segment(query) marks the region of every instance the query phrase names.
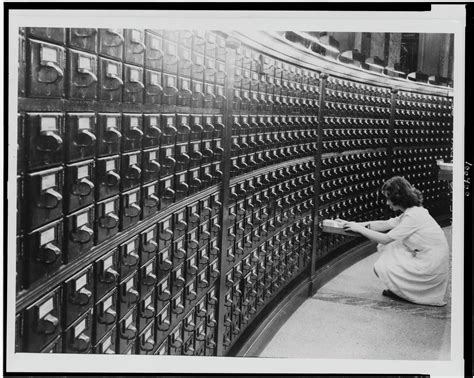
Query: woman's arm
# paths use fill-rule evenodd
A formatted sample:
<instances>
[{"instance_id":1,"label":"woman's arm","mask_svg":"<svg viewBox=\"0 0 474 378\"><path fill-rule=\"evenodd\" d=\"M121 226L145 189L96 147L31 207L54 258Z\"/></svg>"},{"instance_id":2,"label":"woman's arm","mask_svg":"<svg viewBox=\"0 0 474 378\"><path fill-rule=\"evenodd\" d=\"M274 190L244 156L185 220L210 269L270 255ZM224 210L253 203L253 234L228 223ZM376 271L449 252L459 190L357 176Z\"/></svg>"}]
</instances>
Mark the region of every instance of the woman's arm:
<instances>
[{"instance_id":1,"label":"woman's arm","mask_svg":"<svg viewBox=\"0 0 474 378\"><path fill-rule=\"evenodd\" d=\"M347 223L355 223L361 225L361 226L369 228L374 231L383 232L388 231L394 228L394 224L388 220L380 220L361 222L350 222L342 220L339 221L347 222L344 224L343 222L344 227Z\"/></svg>"},{"instance_id":2,"label":"woman's arm","mask_svg":"<svg viewBox=\"0 0 474 378\"><path fill-rule=\"evenodd\" d=\"M372 222L363 222L359 223L353 222L348 222L344 225L344 229L353 231L359 233L370 240L382 244L388 244L394 240L387 235L381 232L376 231L372 229ZM365 227L362 223L370 223L370 229Z\"/></svg>"}]
</instances>

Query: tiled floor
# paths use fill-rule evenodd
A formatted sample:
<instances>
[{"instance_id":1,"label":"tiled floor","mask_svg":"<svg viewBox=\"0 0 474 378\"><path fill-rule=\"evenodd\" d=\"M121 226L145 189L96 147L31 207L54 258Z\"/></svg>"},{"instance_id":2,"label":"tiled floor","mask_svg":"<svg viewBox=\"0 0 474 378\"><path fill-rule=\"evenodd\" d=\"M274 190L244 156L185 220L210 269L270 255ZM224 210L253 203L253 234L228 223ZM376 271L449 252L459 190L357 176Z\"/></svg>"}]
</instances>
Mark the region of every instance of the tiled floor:
<instances>
[{"instance_id":1,"label":"tiled floor","mask_svg":"<svg viewBox=\"0 0 474 378\"><path fill-rule=\"evenodd\" d=\"M450 284L447 293L448 305L444 307L421 306L392 300L381 295L383 286L373 272L373 264L378 258L377 252L347 269L320 289L315 296L305 301L275 335L260 355L262 357L271 357L361 359L443 360L450 359L450 327L451 323ZM451 228L445 228L448 239L451 243Z\"/></svg>"}]
</instances>

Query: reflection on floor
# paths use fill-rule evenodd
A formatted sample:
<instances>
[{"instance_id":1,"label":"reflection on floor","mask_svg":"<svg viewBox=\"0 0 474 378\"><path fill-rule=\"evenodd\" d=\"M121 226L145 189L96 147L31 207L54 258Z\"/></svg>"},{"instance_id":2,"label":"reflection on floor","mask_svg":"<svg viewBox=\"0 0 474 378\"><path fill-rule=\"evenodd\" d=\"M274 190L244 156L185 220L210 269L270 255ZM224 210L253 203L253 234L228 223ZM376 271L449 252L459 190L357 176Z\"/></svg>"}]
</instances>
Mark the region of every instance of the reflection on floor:
<instances>
[{"instance_id":1,"label":"reflection on floor","mask_svg":"<svg viewBox=\"0 0 474 378\"><path fill-rule=\"evenodd\" d=\"M275 335L260 355L265 357L364 359L437 360L450 360L451 290L450 284L447 293L448 305L443 307L422 306L396 301L382 296L383 286L373 272L373 265L379 256L377 252L347 269L320 289L315 296L305 301ZM444 230L451 244L451 228L449 227Z\"/></svg>"}]
</instances>

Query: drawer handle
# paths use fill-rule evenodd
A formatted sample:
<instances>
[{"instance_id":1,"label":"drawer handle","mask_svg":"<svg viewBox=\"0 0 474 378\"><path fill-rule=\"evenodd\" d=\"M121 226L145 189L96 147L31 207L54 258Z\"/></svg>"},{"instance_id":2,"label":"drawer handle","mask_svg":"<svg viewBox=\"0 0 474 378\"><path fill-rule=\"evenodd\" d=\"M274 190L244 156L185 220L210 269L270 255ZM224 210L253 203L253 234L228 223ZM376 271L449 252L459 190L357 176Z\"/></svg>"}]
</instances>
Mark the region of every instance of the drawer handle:
<instances>
[{"instance_id":1,"label":"drawer handle","mask_svg":"<svg viewBox=\"0 0 474 378\"><path fill-rule=\"evenodd\" d=\"M52 209L57 208L59 204L62 199L62 195L55 190L51 188L50 188L41 194L41 195L39 200L37 204L38 207L48 209Z\"/></svg>"},{"instance_id":2,"label":"drawer handle","mask_svg":"<svg viewBox=\"0 0 474 378\"><path fill-rule=\"evenodd\" d=\"M141 54L145 52L146 51L146 47L144 43L140 41L132 41L132 43L139 46L139 50L135 52L132 53L136 54Z\"/></svg>"},{"instance_id":3,"label":"drawer handle","mask_svg":"<svg viewBox=\"0 0 474 378\"><path fill-rule=\"evenodd\" d=\"M106 271L105 270L101 276L100 275L99 281L106 284L110 284L116 282L119 275L116 271L110 268L109 267Z\"/></svg>"},{"instance_id":4,"label":"drawer handle","mask_svg":"<svg viewBox=\"0 0 474 378\"><path fill-rule=\"evenodd\" d=\"M98 317L98 321L102 324L109 325L114 324L117 316L116 311L111 308L107 308L109 309L104 310L102 314Z\"/></svg>"},{"instance_id":5,"label":"drawer handle","mask_svg":"<svg viewBox=\"0 0 474 378\"><path fill-rule=\"evenodd\" d=\"M105 131L103 141L106 143L111 144L115 144L119 143L119 141L122 135L119 130L118 130L115 128L109 128Z\"/></svg>"},{"instance_id":6,"label":"drawer handle","mask_svg":"<svg viewBox=\"0 0 474 378\"><path fill-rule=\"evenodd\" d=\"M94 184L89 180L85 178L83 178L75 182L72 187L72 193L77 196L85 197L91 194L93 189L94 189Z\"/></svg>"},{"instance_id":7,"label":"drawer handle","mask_svg":"<svg viewBox=\"0 0 474 378\"><path fill-rule=\"evenodd\" d=\"M162 133L162 131L156 126L152 125L148 127L146 131L145 136L149 138L159 138L159 137Z\"/></svg>"},{"instance_id":8,"label":"drawer handle","mask_svg":"<svg viewBox=\"0 0 474 378\"><path fill-rule=\"evenodd\" d=\"M64 74L63 70L55 63L50 61L42 63L45 64L40 69L39 74L43 68L50 69L51 69L56 73L54 80L45 80L42 76L44 75L39 75L38 80L38 82L50 84L53 84L59 81L63 78Z\"/></svg>"},{"instance_id":9,"label":"drawer handle","mask_svg":"<svg viewBox=\"0 0 474 378\"><path fill-rule=\"evenodd\" d=\"M104 46L109 47L117 47L123 44L124 42L124 37L119 33L113 30L109 29L108 29L105 31L113 36L113 37L118 39L118 41L117 43L113 43L104 41Z\"/></svg>"},{"instance_id":10,"label":"drawer handle","mask_svg":"<svg viewBox=\"0 0 474 378\"><path fill-rule=\"evenodd\" d=\"M144 206L150 208L157 207L159 204L159 199L156 195L152 194L150 195L144 199Z\"/></svg>"},{"instance_id":11,"label":"drawer handle","mask_svg":"<svg viewBox=\"0 0 474 378\"><path fill-rule=\"evenodd\" d=\"M61 250L55 245L51 243L47 243L47 244L43 246L40 248L40 252L36 258L36 260L42 263L49 265L54 263L57 261L61 254Z\"/></svg>"},{"instance_id":12,"label":"drawer handle","mask_svg":"<svg viewBox=\"0 0 474 378\"><path fill-rule=\"evenodd\" d=\"M145 252L149 253L153 253L157 251L158 247L158 244L153 240L151 240L146 243L143 243L142 248Z\"/></svg>"},{"instance_id":13,"label":"drawer handle","mask_svg":"<svg viewBox=\"0 0 474 378\"><path fill-rule=\"evenodd\" d=\"M76 231L71 234L71 240L74 242L82 244L86 244L92 239L93 235L93 230L85 225L83 225Z\"/></svg>"},{"instance_id":14,"label":"drawer handle","mask_svg":"<svg viewBox=\"0 0 474 378\"><path fill-rule=\"evenodd\" d=\"M38 333L41 333L46 335L50 335L55 333L57 329L59 324L59 319L54 316L50 314L47 314L46 316L38 321L37 330Z\"/></svg>"},{"instance_id":15,"label":"drawer handle","mask_svg":"<svg viewBox=\"0 0 474 378\"><path fill-rule=\"evenodd\" d=\"M118 216L112 213L110 213L102 217L101 217L99 222L101 227L104 228L111 229L115 228L118 224L119 219Z\"/></svg>"},{"instance_id":16,"label":"drawer handle","mask_svg":"<svg viewBox=\"0 0 474 378\"><path fill-rule=\"evenodd\" d=\"M78 72L82 74L86 75L91 78L90 82L87 82L83 84L76 82L72 83L77 87L88 87L92 84L97 82L98 80L97 76L91 71L87 69L83 68L78 68Z\"/></svg>"},{"instance_id":17,"label":"drawer handle","mask_svg":"<svg viewBox=\"0 0 474 378\"><path fill-rule=\"evenodd\" d=\"M111 187L116 186L118 185L120 181L120 177L118 173L114 171L108 171L105 176L105 180L104 181L105 185Z\"/></svg>"},{"instance_id":18,"label":"drawer handle","mask_svg":"<svg viewBox=\"0 0 474 378\"><path fill-rule=\"evenodd\" d=\"M92 297L92 292L85 288L83 288L76 292L70 295L70 302L75 305L81 306L85 306L88 305Z\"/></svg>"},{"instance_id":19,"label":"drawer handle","mask_svg":"<svg viewBox=\"0 0 474 378\"><path fill-rule=\"evenodd\" d=\"M93 28L75 28L71 30L73 30L73 34L75 37L82 38L87 38L91 37L97 33L97 30Z\"/></svg>"},{"instance_id":20,"label":"drawer handle","mask_svg":"<svg viewBox=\"0 0 474 378\"><path fill-rule=\"evenodd\" d=\"M54 152L58 151L62 148L63 142L62 138L56 133L52 131L41 132L38 143L36 147L37 150L43 152Z\"/></svg>"},{"instance_id":21,"label":"drawer handle","mask_svg":"<svg viewBox=\"0 0 474 378\"><path fill-rule=\"evenodd\" d=\"M132 204L128 204L130 205L124 209L124 213L126 217L134 218L141 214L141 208L135 203Z\"/></svg>"},{"instance_id":22,"label":"drawer handle","mask_svg":"<svg viewBox=\"0 0 474 378\"><path fill-rule=\"evenodd\" d=\"M126 339L127 340L131 340L135 338L137 333L137 329L133 325L129 325L126 329L125 326L122 326L121 329L121 337Z\"/></svg>"}]
</instances>

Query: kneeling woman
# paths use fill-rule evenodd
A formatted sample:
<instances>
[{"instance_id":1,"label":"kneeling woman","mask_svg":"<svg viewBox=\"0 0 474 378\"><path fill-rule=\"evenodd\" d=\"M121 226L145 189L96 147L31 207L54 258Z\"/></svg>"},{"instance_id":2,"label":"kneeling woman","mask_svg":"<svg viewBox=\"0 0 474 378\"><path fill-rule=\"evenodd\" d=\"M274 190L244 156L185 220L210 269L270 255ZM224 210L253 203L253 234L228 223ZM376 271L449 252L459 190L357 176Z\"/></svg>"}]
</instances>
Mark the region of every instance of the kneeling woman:
<instances>
[{"instance_id":1,"label":"kneeling woman","mask_svg":"<svg viewBox=\"0 0 474 378\"><path fill-rule=\"evenodd\" d=\"M414 303L427 305L442 306L446 304L444 298L448 282L449 272L449 247L444 232L426 209L422 207L422 195L420 191L411 186L405 178L396 176L388 180L382 187L382 191L387 199L387 204L394 210L403 211L400 216L384 221L379 220L367 222L344 222L344 228L357 232L371 240L378 243L378 250L382 255L374 265L375 273L389 289L382 294L392 297L399 297Z\"/></svg>"}]
</instances>

